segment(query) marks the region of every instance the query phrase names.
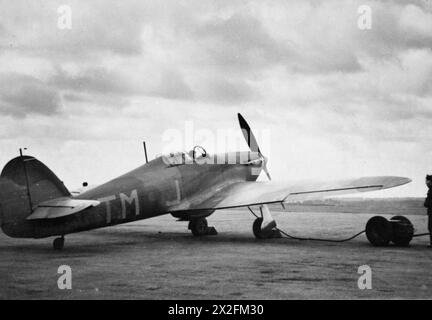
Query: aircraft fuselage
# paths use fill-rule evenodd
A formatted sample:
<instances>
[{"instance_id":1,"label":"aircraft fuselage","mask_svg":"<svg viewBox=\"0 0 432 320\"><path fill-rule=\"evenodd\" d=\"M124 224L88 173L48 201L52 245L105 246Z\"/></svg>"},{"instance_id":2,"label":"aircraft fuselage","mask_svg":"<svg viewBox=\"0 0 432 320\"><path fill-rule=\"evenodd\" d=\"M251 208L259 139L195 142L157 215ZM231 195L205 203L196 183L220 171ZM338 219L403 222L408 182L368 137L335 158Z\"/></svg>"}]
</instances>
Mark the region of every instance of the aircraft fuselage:
<instances>
[{"instance_id":1,"label":"aircraft fuselage","mask_svg":"<svg viewBox=\"0 0 432 320\"><path fill-rule=\"evenodd\" d=\"M248 152L237 152L236 157L236 163L232 164L232 157L226 156L225 163L220 160L215 164L197 163L197 162L175 165L168 165L163 158L159 157L136 169L75 197L77 199L99 200L102 204L89 208L77 214L60 218L43 220L21 221L11 230L3 230L13 237L27 237L40 238L61 235L120 224L162 215L170 213L169 208L185 200L191 203L198 203L213 195L214 191L223 186L242 181L252 181L256 180L261 170L261 164L245 165L244 158L251 160L258 159L258 156ZM185 220L189 220L196 216L209 216L213 211L188 213L186 209L184 212L176 212L176 217Z\"/></svg>"}]
</instances>

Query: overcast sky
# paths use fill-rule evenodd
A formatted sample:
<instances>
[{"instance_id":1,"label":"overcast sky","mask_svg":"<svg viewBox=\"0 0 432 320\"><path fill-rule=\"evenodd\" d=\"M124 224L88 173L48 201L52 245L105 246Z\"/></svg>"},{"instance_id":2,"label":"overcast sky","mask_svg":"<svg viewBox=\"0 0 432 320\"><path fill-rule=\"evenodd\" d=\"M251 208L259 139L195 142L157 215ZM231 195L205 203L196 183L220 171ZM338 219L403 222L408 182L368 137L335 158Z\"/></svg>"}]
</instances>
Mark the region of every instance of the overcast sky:
<instances>
[{"instance_id":1,"label":"overcast sky","mask_svg":"<svg viewBox=\"0 0 432 320\"><path fill-rule=\"evenodd\" d=\"M203 132L232 133L232 140L240 141L236 113L241 112L256 132L261 148L270 159L269 166L274 180L325 179L374 175L398 175L413 178L413 183L403 187L371 194L375 196L421 196L425 195L424 176L432 171L432 1L234 1L146 1L72 1L0 0L0 167L18 154L18 147L28 147L28 153L43 161L72 189L87 181L91 184L101 183L143 164L142 139L146 140L151 158L170 147L190 150L194 144L203 144L211 152L229 149L230 142L202 138ZM371 7L372 24L370 29L359 29L360 5ZM58 23L64 11L57 12L61 4L71 7L72 29L59 28ZM184 137L192 125L194 141ZM179 132L180 140L167 139L173 132ZM239 144L230 149L246 149L246 144Z\"/></svg>"}]
</instances>

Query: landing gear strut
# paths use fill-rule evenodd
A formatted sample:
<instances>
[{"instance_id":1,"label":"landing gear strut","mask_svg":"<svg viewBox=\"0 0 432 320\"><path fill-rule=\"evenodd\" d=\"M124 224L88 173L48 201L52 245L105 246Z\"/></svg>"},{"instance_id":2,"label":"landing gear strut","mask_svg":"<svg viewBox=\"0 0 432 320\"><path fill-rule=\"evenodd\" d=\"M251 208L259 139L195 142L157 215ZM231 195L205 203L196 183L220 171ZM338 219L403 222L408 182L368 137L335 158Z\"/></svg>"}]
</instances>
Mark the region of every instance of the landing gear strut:
<instances>
[{"instance_id":1,"label":"landing gear strut","mask_svg":"<svg viewBox=\"0 0 432 320\"><path fill-rule=\"evenodd\" d=\"M195 236L216 235L217 235L217 230L213 227L209 227L206 219L204 218L197 218L190 220L188 228L192 233Z\"/></svg>"},{"instance_id":2,"label":"landing gear strut","mask_svg":"<svg viewBox=\"0 0 432 320\"><path fill-rule=\"evenodd\" d=\"M65 242L64 236L60 236L62 237L55 238L53 242L53 246L54 250L62 250L64 246L64 240Z\"/></svg>"},{"instance_id":3,"label":"landing gear strut","mask_svg":"<svg viewBox=\"0 0 432 320\"><path fill-rule=\"evenodd\" d=\"M281 238L282 236L280 232L276 227L276 223L271 215L267 205L262 205L260 208L261 213L261 217L256 218L253 224L253 232L254 236L258 239Z\"/></svg>"}]
</instances>

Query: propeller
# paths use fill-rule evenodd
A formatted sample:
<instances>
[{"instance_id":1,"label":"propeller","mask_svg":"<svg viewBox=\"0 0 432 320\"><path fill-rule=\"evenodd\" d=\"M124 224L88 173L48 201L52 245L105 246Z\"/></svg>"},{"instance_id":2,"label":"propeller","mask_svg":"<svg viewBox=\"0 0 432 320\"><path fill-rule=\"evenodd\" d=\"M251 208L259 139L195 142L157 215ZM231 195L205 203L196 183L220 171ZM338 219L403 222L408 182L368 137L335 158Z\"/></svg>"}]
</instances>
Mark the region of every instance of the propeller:
<instances>
[{"instance_id":1,"label":"propeller","mask_svg":"<svg viewBox=\"0 0 432 320\"><path fill-rule=\"evenodd\" d=\"M261 152L256 139L250 127L244 118L239 112L238 114L239 124L245 139L252 153L253 152L258 153L258 154L261 158L263 162L263 169L267 176L270 181L271 177L268 170L267 165L268 158L264 156Z\"/></svg>"}]
</instances>

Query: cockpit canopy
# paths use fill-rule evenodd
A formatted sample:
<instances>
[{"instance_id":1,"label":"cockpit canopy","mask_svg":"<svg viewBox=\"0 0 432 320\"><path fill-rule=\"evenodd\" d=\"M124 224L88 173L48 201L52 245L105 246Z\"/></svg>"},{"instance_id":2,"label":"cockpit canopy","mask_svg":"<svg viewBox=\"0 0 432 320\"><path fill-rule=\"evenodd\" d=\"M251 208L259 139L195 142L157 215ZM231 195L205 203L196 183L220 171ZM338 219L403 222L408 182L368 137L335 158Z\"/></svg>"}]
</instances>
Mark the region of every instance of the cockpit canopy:
<instances>
[{"instance_id":1,"label":"cockpit canopy","mask_svg":"<svg viewBox=\"0 0 432 320\"><path fill-rule=\"evenodd\" d=\"M164 155L162 155L162 158L163 162L169 166L175 166L194 163L196 159L200 158L205 157L207 156L207 152L204 148L199 146L195 146L191 151L187 152L182 151L178 152L175 152Z\"/></svg>"},{"instance_id":2,"label":"cockpit canopy","mask_svg":"<svg viewBox=\"0 0 432 320\"><path fill-rule=\"evenodd\" d=\"M183 164L189 163L193 163L193 160L189 153L183 152L173 152L175 153L165 154L167 155L162 155L162 159L164 163L170 166L182 165Z\"/></svg>"}]
</instances>

